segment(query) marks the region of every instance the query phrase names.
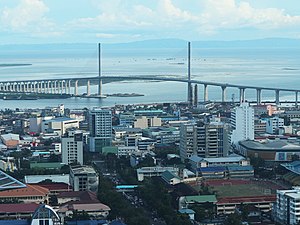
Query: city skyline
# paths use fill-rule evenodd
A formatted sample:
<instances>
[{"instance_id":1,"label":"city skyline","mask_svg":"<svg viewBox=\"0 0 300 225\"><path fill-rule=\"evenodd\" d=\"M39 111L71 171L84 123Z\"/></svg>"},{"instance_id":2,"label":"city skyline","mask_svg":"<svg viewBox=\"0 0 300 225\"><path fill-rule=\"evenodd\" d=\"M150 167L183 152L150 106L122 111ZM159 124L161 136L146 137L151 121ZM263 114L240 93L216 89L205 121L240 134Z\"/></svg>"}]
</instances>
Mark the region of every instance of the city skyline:
<instances>
[{"instance_id":1,"label":"city skyline","mask_svg":"<svg viewBox=\"0 0 300 225\"><path fill-rule=\"evenodd\" d=\"M189 1L189 5L180 0L132 1L125 1L115 0L111 1L93 0L86 1L80 0L75 4L69 0L63 1L51 0L2 0L0 7L0 44L7 44L66 43L91 42L97 42L112 43L164 38L176 38L194 41L199 40L238 40L268 38L276 37L285 38L300 38L300 33L297 28L300 24L300 10L295 7L297 0L280 1L262 0L243 1L237 0L225 0L215 1L211 0Z\"/></svg>"}]
</instances>

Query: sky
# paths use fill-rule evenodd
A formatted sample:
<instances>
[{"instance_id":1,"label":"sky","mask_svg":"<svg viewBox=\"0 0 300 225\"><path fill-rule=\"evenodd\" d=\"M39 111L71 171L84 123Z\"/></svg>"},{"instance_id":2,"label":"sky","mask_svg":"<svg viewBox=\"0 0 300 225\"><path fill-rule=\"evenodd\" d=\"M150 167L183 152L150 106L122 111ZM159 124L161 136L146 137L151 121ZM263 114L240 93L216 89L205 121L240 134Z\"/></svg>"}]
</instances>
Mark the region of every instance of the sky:
<instances>
[{"instance_id":1,"label":"sky","mask_svg":"<svg viewBox=\"0 0 300 225\"><path fill-rule=\"evenodd\" d=\"M50 43L92 43L96 42L111 43L127 42L152 39L171 38L182 39L191 41L204 40L246 40L266 38L295 38L300 39L300 0L0 0L0 44L27 44Z\"/></svg>"}]
</instances>

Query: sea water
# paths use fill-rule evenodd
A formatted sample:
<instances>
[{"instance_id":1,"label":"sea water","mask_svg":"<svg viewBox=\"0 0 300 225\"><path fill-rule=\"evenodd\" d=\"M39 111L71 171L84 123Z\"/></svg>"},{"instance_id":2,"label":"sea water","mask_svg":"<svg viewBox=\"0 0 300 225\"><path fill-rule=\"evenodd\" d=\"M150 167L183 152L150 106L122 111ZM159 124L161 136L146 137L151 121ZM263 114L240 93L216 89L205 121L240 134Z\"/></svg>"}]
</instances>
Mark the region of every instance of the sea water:
<instances>
[{"instance_id":1,"label":"sea water","mask_svg":"<svg viewBox=\"0 0 300 225\"><path fill-rule=\"evenodd\" d=\"M300 48L276 48L272 49L252 48L213 48L203 48L199 49L192 49L191 69L192 79L206 81L254 86L300 89ZM0 50L0 64L32 64L25 66L10 66L0 67L0 81L35 80L41 79L64 78L89 77L98 75L98 57L97 48L78 49L74 48L68 49L61 48L24 50L15 48ZM0 100L0 108L43 108L47 106L55 106L62 104L69 108L91 108L97 106L110 106L116 104L125 104L186 101L187 95L187 87L186 83L168 82L126 81L103 84L103 94L124 93L136 93L145 95L138 97L110 97L103 99L82 98L60 99L20 100ZM149 49L108 49L102 52L102 75L117 75L148 76L155 75L182 78L187 78L187 68L186 49ZM209 86L209 101L221 101L221 88ZM234 88L226 88L226 101L238 100L239 96L238 89ZM280 100L295 100L295 93L288 92L280 92ZM262 91L262 99L267 100L275 100L274 91ZM255 90L246 89L246 100L256 100ZM203 100L203 86L198 85L199 101ZM87 88L83 86L79 88L79 93L85 93ZM91 93L97 93L97 86L91 86Z\"/></svg>"}]
</instances>

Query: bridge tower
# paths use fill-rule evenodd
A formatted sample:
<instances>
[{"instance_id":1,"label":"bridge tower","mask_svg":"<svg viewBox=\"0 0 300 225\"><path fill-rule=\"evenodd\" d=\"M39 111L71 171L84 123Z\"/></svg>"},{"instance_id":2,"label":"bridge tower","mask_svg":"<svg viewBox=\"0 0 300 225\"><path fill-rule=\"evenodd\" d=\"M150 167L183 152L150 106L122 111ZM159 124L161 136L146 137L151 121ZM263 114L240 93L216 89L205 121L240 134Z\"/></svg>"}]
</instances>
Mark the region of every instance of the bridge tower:
<instances>
[{"instance_id":1,"label":"bridge tower","mask_svg":"<svg viewBox=\"0 0 300 225\"><path fill-rule=\"evenodd\" d=\"M99 75L98 86L98 95L99 97L102 96L102 82L101 75L102 77L101 62L101 43L98 43L98 71Z\"/></svg>"},{"instance_id":2,"label":"bridge tower","mask_svg":"<svg viewBox=\"0 0 300 225\"><path fill-rule=\"evenodd\" d=\"M191 75L191 64L190 66L191 60L191 44L192 43L188 42L188 86L187 101L190 106L193 104L192 92Z\"/></svg>"}]
</instances>

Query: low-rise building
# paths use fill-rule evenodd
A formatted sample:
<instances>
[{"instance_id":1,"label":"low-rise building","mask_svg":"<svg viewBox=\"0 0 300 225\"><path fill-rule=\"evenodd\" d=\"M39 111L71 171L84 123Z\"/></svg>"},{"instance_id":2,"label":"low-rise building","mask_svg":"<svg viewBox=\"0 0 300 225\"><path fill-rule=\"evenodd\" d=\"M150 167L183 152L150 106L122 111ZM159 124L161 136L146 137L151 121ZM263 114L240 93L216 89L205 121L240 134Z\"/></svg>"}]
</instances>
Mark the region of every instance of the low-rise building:
<instances>
[{"instance_id":1,"label":"low-rise building","mask_svg":"<svg viewBox=\"0 0 300 225\"><path fill-rule=\"evenodd\" d=\"M174 167L143 167L139 169L137 169L137 175L138 181L143 181L145 177L148 177L161 176L163 172L168 171L170 171L172 173L178 174L179 170L178 168Z\"/></svg>"},{"instance_id":2,"label":"low-rise building","mask_svg":"<svg viewBox=\"0 0 300 225\"><path fill-rule=\"evenodd\" d=\"M72 215L74 211L81 212L86 212L91 218L96 219L102 219L107 217L108 216L111 209L107 205L100 203L82 203L70 202L72 203L68 203L60 207L58 211L61 217L63 217L68 216L68 217L72 216Z\"/></svg>"},{"instance_id":3,"label":"low-rise building","mask_svg":"<svg viewBox=\"0 0 300 225\"><path fill-rule=\"evenodd\" d=\"M97 172L95 171L93 167L89 166L73 166L75 167L71 167L69 178L70 178L70 184L73 188L74 191L86 191L97 192L98 190L99 180Z\"/></svg>"},{"instance_id":4,"label":"low-rise building","mask_svg":"<svg viewBox=\"0 0 300 225\"><path fill-rule=\"evenodd\" d=\"M171 185L175 185L181 182L181 178L177 175L167 170L168 171L163 172L161 175L162 179L167 183Z\"/></svg>"},{"instance_id":5,"label":"low-rise building","mask_svg":"<svg viewBox=\"0 0 300 225\"><path fill-rule=\"evenodd\" d=\"M55 133L59 135L63 135L67 130L67 129L74 128L79 128L79 121L77 120L65 117L57 117L59 118L55 118L48 120L44 120L43 119L41 128L42 127L41 131L45 133Z\"/></svg>"},{"instance_id":6,"label":"low-rise building","mask_svg":"<svg viewBox=\"0 0 300 225\"><path fill-rule=\"evenodd\" d=\"M266 195L262 196L258 196L238 197L226 197L218 198L217 207L217 214L231 214L235 212L237 207L238 207L242 204L244 205L255 206L260 210L264 212L270 212L272 208L273 203L277 200L276 199L275 195Z\"/></svg>"},{"instance_id":7,"label":"low-rise building","mask_svg":"<svg viewBox=\"0 0 300 225\"><path fill-rule=\"evenodd\" d=\"M2 143L7 146L8 149L12 148L16 148L19 144L20 142L20 138L18 134L15 134L10 133L6 134L2 134L1 137L0 135Z\"/></svg>"},{"instance_id":8,"label":"low-rise building","mask_svg":"<svg viewBox=\"0 0 300 225\"><path fill-rule=\"evenodd\" d=\"M83 202L94 203L98 203L99 201L96 194L92 192L88 191L66 191L68 192L63 192L58 194L57 197L58 205L60 205L64 204L68 202Z\"/></svg>"},{"instance_id":9,"label":"low-rise building","mask_svg":"<svg viewBox=\"0 0 300 225\"><path fill-rule=\"evenodd\" d=\"M193 196L183 196L179 198L179 210L188 208L194 205L201 204L199 205L206 203L216 204L217 203L217 199L215 195L195 195Z\"/></svg>"},{"instance_id":10,"label":"low-rise building","mask_svg":"<svg viewBox=\"0 0 300 225\"><path fill-rule=\"evenodd\" d=\"M156 116L136 116L134 123L134 128L139 128L144 129L150 127L160 127L162 125L161 120L161 118L159 118Z\"/></svg>"},{"instance_id":11,"label":"low-rise building","mask_svg":"<svg viewBox=\"0 0 300 225\"><path fill-rule=\"evenodd\" d=\"M239 147L238 149L240 153L246 157L259 157L267 161L291 161L293 155L299 155L300 149L300 145L296 142L291 142L287 140L267 140L257 141L245 140L247 141L242 141L239 143Z\"/></svg>"},{"instance_id":12,"label":"low-rise building","mask_svg":"<svg viewBox=\"0 0 300 225\"><path fill-rule=\"evenodd\" d=\"M32 216L36 209L38 208L39 204L35 203L19 203L17 204L0 204L0 220L8 220L19 219L17 220L24 219L31 219Z\"/></svg>"},{"instance_id":13,"label":"low-rise building","mask_svg":"<svg viewBox=\"0 0 300 225\"><path fill-rule=\"evenodd\" d=\"M38 185L31 185L27 184L27 187L21 188L22 189L17 189L5 190L0 192L0 201L12 201L28 203L33 203L48 202L49 198L49 189L42 187Z\"/></svg>"}]
</instances>

